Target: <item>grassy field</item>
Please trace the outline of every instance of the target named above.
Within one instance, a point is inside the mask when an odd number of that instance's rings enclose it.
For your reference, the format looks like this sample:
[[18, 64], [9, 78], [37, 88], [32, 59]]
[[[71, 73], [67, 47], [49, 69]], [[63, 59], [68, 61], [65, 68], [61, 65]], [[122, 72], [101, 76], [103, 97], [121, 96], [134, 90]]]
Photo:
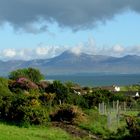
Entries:
[[0, 123], [0, 140], [82, 140], [79, 138], [75, 138], [71, 136], [67, 133], [61, 129], [57, 128], [49, 127], [32, 127], [26, 128], [20, 127], [9, 125], [2, 123]]
[[127, 86], [121, 86], [120, 89], [122, 91], [139, 91], [140, 90], [140, 86], [138, 85], [131, 85]]

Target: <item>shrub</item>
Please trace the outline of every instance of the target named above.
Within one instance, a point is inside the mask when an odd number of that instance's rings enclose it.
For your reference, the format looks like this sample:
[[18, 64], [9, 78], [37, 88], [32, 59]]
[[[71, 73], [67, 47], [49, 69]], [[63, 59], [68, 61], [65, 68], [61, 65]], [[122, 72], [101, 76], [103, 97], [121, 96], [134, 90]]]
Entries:
[[42, 105], [49, 106], [47, 105], [52, 105], [53, 103], [53, 101], [56, 95], [52, 93], [44, 93], [40, 95], [39, 98], [42, 104]]
[[105, 102], [106, 102], [110, 101], [113, 95], [113, 93], [112, 93], [107, 90], [102, 90], [98, 89], [100, 90], [96, 90], [91, 93], [90, 93], [83, 95], [83, 96], [86, 101], [88, 105], [88, 108], [93, 108], [91, 107], [96, 106], [100, 103], [104, 101]]
[[44, 93], [49, 86], [51, 84], [47, 81], [40, 81], [38, 84], [39, 89], [41, 93]]
[[28, 90], [26, 91], [33, 90], [37, 90], [38, 88], [38, 87], [35, 83], [28, 79], [24, 77], [20, 77], [22, 78], [19, 78], [15, 81], [10, 81], [9, 84], [9, 89], [13, 92], [18, 93], [22, 93], [24, 89], [25, 90]]
[[83, 96], [84, 95], [80, 95], [73, 93], [69, 93], [67, 98], [67, 102], [68, 104], [72, 104], [78, 106], [82, 108], [88, 108], [88, 104]]
[[50, 114], [51, 121], [58, 121], [58, 122], [60, 121], [69, 123], [76, 124], [80, 122], [85, 120], [85, 118], [86, 118], [84, 113], [83, 113], [81, 109], [80, 110], [77, 106], [66, 104], [62, 104], [64, 105], [61, 105], [56, 109], [57, 110]]
[[47, 109], [45, 109], [40, 105], [38, 100], [34, 97], [33, 96], [17, 95], [19, 96], [3, 97], [1, 95], [0, 102], [0, 117], [1, 119], [6, 121], [11, 122], [18, 124], [22, 124], [24, 123], [28, 124], [32, 124], [39, 125], [37, 124], [44, 125], [49, 121], [49, 117]]
[[7, 95], [11, 94], [11, 91], [9, 90], [8, 83], [8, 79], [0, 77], [0, 95]]
[[140, 138], [140, 119], [138, 118], [130, 117], [130, 116], [126, 118], [127, 128], [129, 130], [130, 136], [132, 136], [134, 138]]
[[28, 124], [41, 125], [46, 125], [49, 121], [49, 117], [48, 113], [46, 109], [42, 107], [24, 107], [19, 111], [21, 111], [23, 115], [21, 119], [21, 121], [24, 125], [24, 123]]
[[13, 71], [9, 74], [9, 78], [13, 80], [17, 80], [18, 78], [25, 77], [28, 79], [30, 79], [32, 82], [37, 83], [41, 80], [45, 78], [44, 77], [40, 72], [38, 69], [32, 68], [23, 68], [25, 69], [20, 69]]
[[46, 87], [46, 92], [49, 93], [55, 93], [56, 95], [55, 99], [58, 105], [58, 103], [62, 104], [60, 103], [65, 103], [67, 99], [69, 91], [69, 89], [63, 84], [59, 81], [54, 81], [52, 85], [51, 83], [48, 87], [47, 89]]
[[9, 111], [11, 107], [13, 98], [13, 96], [0, 96], [0, 119], [5, 120], [7, 120], [8, 119]]
[[116, 94], [115, 92], [111, 98], [111, 101], [117, 101], [117, 100], [121, 101], [125, 101], [126, 97], [122, 92], [117, 92]]

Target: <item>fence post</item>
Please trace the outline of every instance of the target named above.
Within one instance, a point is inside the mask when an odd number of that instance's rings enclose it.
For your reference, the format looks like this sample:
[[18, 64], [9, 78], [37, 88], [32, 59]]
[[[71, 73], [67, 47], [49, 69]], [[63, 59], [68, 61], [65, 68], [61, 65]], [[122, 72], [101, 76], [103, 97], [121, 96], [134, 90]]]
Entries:
[[113, 111], [115, 111], [115, 101], [113, 99]]
[[105, 109], [105, 105], [104, 102], [102, 103], [103, 115], [105, 114], [105, 110], [103, 109]]
[[116, 115], [117, 123], [117, 128], [119, 126], [120, 118], [120, 107], [119, 105], [118, 111]]
[[117, 100], [117, 113], [118, 115], [119, 107], [119, 100]]
[[101, 106], [100, 102], [98, 106], [99, 114], [101, 114]]
[[107, 117], [107, 125], [109, 129], [111, 125], [111, 112], [108, 112]]
[[104, 113], [106, 116], [107, 109], [106, 104], [104, 107]]
[[126, 113], [126, 102], [124, 102], [124, 110]]

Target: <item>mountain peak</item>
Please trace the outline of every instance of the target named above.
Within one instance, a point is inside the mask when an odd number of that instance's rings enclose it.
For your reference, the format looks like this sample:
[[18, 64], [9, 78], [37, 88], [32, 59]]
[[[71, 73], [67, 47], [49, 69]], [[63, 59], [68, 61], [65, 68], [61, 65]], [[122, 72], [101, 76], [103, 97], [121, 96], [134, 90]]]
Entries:
[[64, 51], [61, 55], [65, 55], [70, 56], [68, 55], [73, 56], [71, 55], [75, 56], [78, 56], [82, 54], [81, 52], [77, 52], [73, 50], [68, 50]]

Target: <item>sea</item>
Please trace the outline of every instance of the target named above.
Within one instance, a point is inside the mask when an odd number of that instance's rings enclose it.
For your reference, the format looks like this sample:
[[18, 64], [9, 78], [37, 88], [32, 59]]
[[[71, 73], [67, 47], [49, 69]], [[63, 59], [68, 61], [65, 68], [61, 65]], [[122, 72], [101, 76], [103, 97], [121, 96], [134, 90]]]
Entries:
[[46, 78], [48, 80], [58, 80], [62, 82], [65, 82], [70, 81], [81, 85], [82, 86], [91, 86], [89, 87], [105, 86], [115, 85], [122, 86], [129, 85], [140, 84], [140, 74], [75, 74], [71, 75], [47, 75]]

